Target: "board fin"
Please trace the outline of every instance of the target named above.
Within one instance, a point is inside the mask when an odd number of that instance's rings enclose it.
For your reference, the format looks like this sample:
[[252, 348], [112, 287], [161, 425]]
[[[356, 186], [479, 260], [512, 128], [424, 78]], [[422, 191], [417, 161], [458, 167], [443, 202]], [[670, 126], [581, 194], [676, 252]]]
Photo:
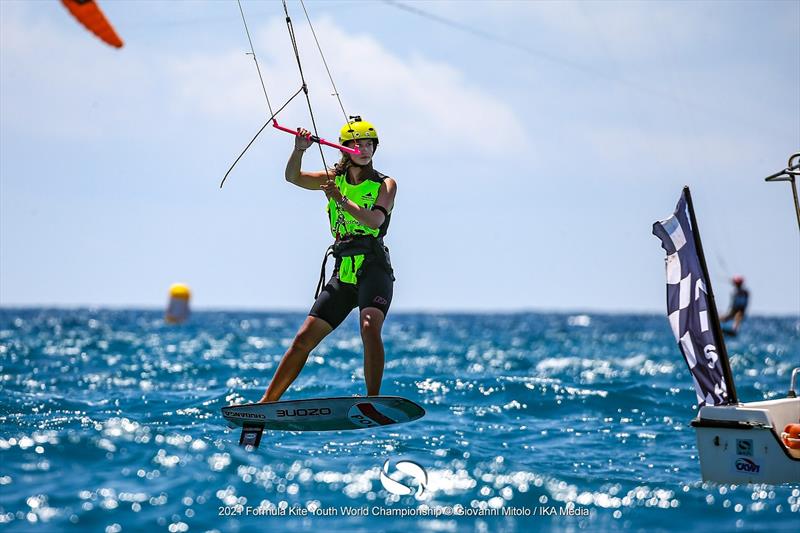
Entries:
[[244, 425], [240, 436], [239, 445], [244, 447], [249, 446], [254, 448], [258, 448], [264, 430], [264, 426]]

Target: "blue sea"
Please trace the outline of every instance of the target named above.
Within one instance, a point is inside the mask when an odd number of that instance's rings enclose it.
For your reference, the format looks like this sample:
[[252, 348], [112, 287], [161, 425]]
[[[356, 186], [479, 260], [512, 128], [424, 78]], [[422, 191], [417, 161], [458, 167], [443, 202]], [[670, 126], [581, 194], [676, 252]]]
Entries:
[[[228, 429], [219, 412], [224, 405], [259, 400], [304, 315], [300, 313], [198, 312], [183, 326], [167, 326], [159, 312], [127, 310], [61, 310], [0, 308], [0, 531], [22, 531], [289, 531], [309, 529], [350, 532], [401, 531], [799, 531], [800, 486], [722, 485], [701, 482], [693, 428], [695, 393], [665, 316], [531, 313], [501, 314], [390, 314], [384, 332], [387, 355], [382, 394], [405, 396], [425, 407], [427, 416], [410, 424], [342, 432], [265, 432], [260, 448], [251, 452], [238, 446], [239, 431]], [[728, 346], [741, 400], [750, 401], [785, 396], [792, 367], [800, 365], [800, 321], [796, 318], [751, 318]], [[312, 354], [302, 374], [282, 399], [364, 394], [361, 342], [354, 314]], [[412, 461], [427, 471], [427, 482], [392, 476], [418, 491], [403, 497], [386, 491], [379, 478], [386, 460], [391, 470], [398, 461]]]

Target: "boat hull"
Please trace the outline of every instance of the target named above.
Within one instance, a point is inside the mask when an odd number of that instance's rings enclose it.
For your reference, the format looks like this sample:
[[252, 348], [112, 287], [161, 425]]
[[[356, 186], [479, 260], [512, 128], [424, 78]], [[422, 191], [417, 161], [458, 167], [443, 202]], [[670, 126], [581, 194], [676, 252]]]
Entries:
[[703, 407], [692, 424], [696, 431], [697, 444], [703, 480], [730, 484], [762, 483], [771, 484], [800, 483], [800, 458], [793, 455], [797, 452], [789, 449], [781, 442], [780, 433], [785, 425], [800, 421], [800, 398], [785, 399], [741, 404], [734, 406]]

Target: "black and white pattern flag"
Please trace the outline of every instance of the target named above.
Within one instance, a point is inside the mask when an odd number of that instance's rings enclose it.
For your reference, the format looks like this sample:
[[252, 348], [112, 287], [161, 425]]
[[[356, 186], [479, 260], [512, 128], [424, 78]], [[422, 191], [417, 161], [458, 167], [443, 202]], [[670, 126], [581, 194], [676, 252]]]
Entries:
[[653, 224], [653, 234], [659, 238], [666, 253], [667, 309], [670, 325], [692, 375], [699, 406], [728, 403], [728, 391], [713, 332], [709, 323], [707, 285], [698, 255], [687, 209], [686, 192], [683, 192], [673, 215], [667, 219]]

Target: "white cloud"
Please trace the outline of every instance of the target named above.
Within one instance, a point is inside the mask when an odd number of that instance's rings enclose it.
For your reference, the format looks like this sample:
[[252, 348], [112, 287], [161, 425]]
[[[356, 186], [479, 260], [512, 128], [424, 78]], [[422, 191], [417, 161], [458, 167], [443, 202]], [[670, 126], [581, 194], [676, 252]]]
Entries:
[[548, 2], [490, 2], [472, 3], [469, 10], [464, 10], [464, 2], [447, 2], [429, 3], [423, 8], [451, 20], [538, 50], [544, 55], [572, 62], [584, 63], [586, 67], [593, 68], [595, 59], [609, 56], [629, 61], [647, 59], [655, 53], [690, 49], [695, 39], [702, 35], [713, 35], [718, 29], [713, 13], [716, 8], [726, 4], [719, 2], [708, 3], [633, 1], [574, 2], [561, 0]]
[[[151, 47], [130, 42], [121, 50], [112, 50], [66, 24], [56, 26], [27, 11], [4, 13], [2, 25], [4, 78], [16, 81], [3, 97], [4, 122], [9, 126], [31, 130], [46, 122], [49, 136], [97, 138], [124, 126], [127, 135], [152, 135], [153, 125], [190, 116], [221, 124], [232, 120], [254, 130], [268, 114], [255, 67], [248, 55], [243, 29], [241, 50], [187, 54], [183, 51]], [[445, 140], [448, 150], [465, 149], [487, 156], [495, 155], [502, 149], [505, 137], [520, 138], [524, 131], [510, 104], [483, 90], [450, 65], [420, 57], [407, 58], [385, 47], [371, 36], [354, 33], [325, 18], [315, 21], [315, 28], [349, 114], [360, 114], [377, 124], [383, 138], [399, 151], [420, 152], [430, 138]], [[276, 17], [264, 24], [250, 20], [256, 50], [274, 110], [301, 85], [284, 20]], [[302, 61], [322, 137], [334, 138], [344, 120], [306, 23], [298, 23], [296, 29]], [[302, 94], [279, 116], [288, 126], [311, 126]], [[38, 106], [20, 105], [35, 100]], [[102, 112], [91, 112], [99, 106]]]
[[123, 132], [134, 119], [153, 107], [151, 102], [157, 90], [154, 74], [159, 62], [142, 55], [142, 51], [128, 48], [117, 50], [106, 45], [75, 22], [68, 12], [45, 13], [30, 9], [30, 5], [22, 3], [5, 6], [0, 27], [2, 38], [2, 53], [1, 57], [3, 82], [2, 101], [3, 127], [41, 139], [97, 140]]
[[[353, 34], [339, 27], [328, 19], [322, 19], [314, 25], [348, 114], [359, 114], [376, 123], [384, 141], [389, 140], [398, 151], [419, 152], [430, 138], [444, 139], [449, 147], [481, 151], [486, 155], [496, 155], [502, 148], [506, 137], [518, 138], [523, 135], [523, 128], [510, 105], [470, 83], [461, 72], [446, 64], [434, 62], [422, 57], [404, 58], [389, 51], [370, 36]], [[266, 112], [261, 88], [254, 65], [244, 53], [234, 53], [170, 60], [170, 77], [176, 106], [208, 115], [212, 119], [233, 116], [256, 123]], [[273, 109], [277, 109], [300, 85], [299, 74], [284, 23], [280, 20], [273, 20], [255, 32], [254, 44]], [[296, 29], [302, 63], [322, 137], [333, 138], [344, 120], [310, 32], [305, 25]], [[310, 125], [302, 94], [278, 118], [289, 126]]]
[[[572, 43], [577, 47], [571, 50], [581, 52], [582, 56], [595, 53], [607, 53], [630, 60], [634, 58], [646, 58], [667, 48], [674, 50], [686, 46], [702, 31], [708, 33], [714, 30], [705, 18], [688, 12], [704, 8], [692, 7], [682, 3], [662, 2], [541, 2], [528, 6], [540, 22], [562, 35], [564, 44]], [[587, 47], [587, 41], [598, 46]]]

